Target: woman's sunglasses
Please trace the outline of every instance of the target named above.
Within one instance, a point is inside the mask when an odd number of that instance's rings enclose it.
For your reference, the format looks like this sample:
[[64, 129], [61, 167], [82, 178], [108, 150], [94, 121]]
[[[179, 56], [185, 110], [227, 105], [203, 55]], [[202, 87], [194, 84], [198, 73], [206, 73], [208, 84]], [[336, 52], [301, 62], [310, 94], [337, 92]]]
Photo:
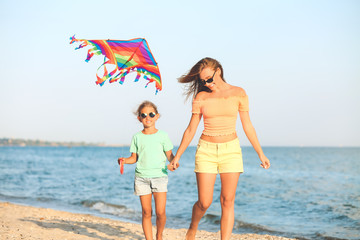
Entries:
[[206, 80], [201, 80], [204, 85], [207, 83], [212, 83], [214, 79], [213, 79], [216, 72], [217, 71], [215, 71], [212, 77]]
[[144, 119], [149, 115], [152, 119], [153, 118], [156, 116], [156, 113], [152, 112], [148, 113], [150, 114], [142, 113], [141, 112], [140, 117]]

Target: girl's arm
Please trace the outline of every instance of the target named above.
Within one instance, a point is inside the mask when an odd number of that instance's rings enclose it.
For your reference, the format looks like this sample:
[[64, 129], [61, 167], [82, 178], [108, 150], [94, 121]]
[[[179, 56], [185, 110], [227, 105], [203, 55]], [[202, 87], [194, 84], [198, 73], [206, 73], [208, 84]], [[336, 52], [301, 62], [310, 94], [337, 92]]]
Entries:
[[126, 158], [121, 158], [123, 157], [118, 158], [118, 162], [120, 166], [120, 161], [123, 161], [124, 164], [133, 164], [137, 162], [137, 158], [138, 158], [136, 153], [132, 153], [130, 157]]
[[165, 153], [168, 160], [170, 162], [173, 160], [174, 156], [172, 152], [172, 150], [168, 150], [170, 151], [166, 151]]
[[168, 160], [170, 162], [167, 166], [167, 167], [170, 171], [174, 171], [175, 170], [172, 164], [173, 163], [171, 163], [174, 158], [174, 156], [172, 152], [172, 150], [168, 150], [170, 151], [166, 151], [165, 153]]
[[270, 163], [269, 159], [265, 156], [263, 152], [259, 142], [254, 128], [252, 124], [250, 119], [249, 112], [247, 111], [240, 111], [239, 113], [243, 129], [246, 135], [253, 147], [257, 153], [262, 163], [261, 165], [264, 169], [268, 169], [270, 167]]
[[181, 142], [176, 154], [171, 163], [174, 169], [174, 170], [178, 167], [180, 158], [192, 140], [195, 134], [200, 121], [202, 116], [202, 114], [197, 114], [193, 113], [188, 126], [184, 132]]

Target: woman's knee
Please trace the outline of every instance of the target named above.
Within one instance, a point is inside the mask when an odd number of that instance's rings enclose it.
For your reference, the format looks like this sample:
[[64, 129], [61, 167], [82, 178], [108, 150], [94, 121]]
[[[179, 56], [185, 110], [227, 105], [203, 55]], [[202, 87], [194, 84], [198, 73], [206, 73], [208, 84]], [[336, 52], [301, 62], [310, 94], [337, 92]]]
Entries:
[[206, 211], [210, 206], [212, 202], [212, 200], [208, 201], [210, 200], [206, 201], [198, 200], [197, 205], [202, 211]]
[[221, 204], [222, 208], [233, 208], [234, 206], [235, 198], [233, 197], [229, 197], [221, 196], [220, 199]]

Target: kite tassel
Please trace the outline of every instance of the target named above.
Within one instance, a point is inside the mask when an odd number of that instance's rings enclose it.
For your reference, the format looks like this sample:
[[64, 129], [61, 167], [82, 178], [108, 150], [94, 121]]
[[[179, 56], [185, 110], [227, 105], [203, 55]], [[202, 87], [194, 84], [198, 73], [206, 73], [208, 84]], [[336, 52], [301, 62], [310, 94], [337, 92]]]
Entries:
[[76, 41], [78, 40], [74, 37], [76, 36], [74, 34], [71, 38], [70, 36], [70, 41], [71, 39], [70, 44], [71, 44], [75, 42]]
[[87, 57], [85, 61], [88, 62], [89, 62], [92, 57], [94, 56], [94, 52], [90, 51], [92, 50], [90, 48], [88, 51]]
[[115, 77], [111, 79], [110, 78], [109, 83], [111, 83], [115, 82], [119, 80], [119, 77]]
[[96, 84], [101, 85], [99, 86], [103, 86], [104, 82], [105, 84], [106, 79], [107, 79], [105, 75], [101, 78], [97, 75], [99, 74], [96, 74], [97, 79]]
[[142, 75], [138, 72], [136, 77], [134, 81], [134, 82], [138, 82], [141, 76]]
[[118, 83], [123, 84], [124, 83], [126, 75], [128, 74], [128, 71], [125, 71], [121, 76], [120, 82]]
[[125, 76], [122, 76], [119, 82], [122, 86], [123, 82], [124, 84]]
[[86, 46], [86, 45], [82, 43], [77, 47], [74, 49], [77, 50], [82, 48]]
[[114, 70], [109, 73], [109, 75], [110, 77], [114, 75], [117, 70], [116, 67]]
[[111, 81], [108, 82], [112, 83], [118, 81], [120, 78], [120, 76], [122, 72], [119, 72], [116, 76], [109, 80]]

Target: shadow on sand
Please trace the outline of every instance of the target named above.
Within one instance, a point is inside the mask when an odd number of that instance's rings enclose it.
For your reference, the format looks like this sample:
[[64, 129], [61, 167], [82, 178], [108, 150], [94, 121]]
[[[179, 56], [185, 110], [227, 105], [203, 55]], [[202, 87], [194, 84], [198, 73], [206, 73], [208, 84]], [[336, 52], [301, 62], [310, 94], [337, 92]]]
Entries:
[[31, 222], [36, 224], [41, 227], [49, 229], [60, 229], [67, 232], [71, 232], [75, 234], [82, 235], [93, 238], [103, 240], [113, 240], [115, 237], [119, 239], [142, 239], [144, 238], [142, 233], [136, 232], [136, 230], [132, 231], [123, 227], [119, 226], [112, 226], [108, 224], [102, 223], [95, 223], [83, 221], [74, 221], [68, 220], [52, 219], [48, 220], [48, 219], [41, 220], [33, 218], [25, 218], [20, 220], [22, 221]]

